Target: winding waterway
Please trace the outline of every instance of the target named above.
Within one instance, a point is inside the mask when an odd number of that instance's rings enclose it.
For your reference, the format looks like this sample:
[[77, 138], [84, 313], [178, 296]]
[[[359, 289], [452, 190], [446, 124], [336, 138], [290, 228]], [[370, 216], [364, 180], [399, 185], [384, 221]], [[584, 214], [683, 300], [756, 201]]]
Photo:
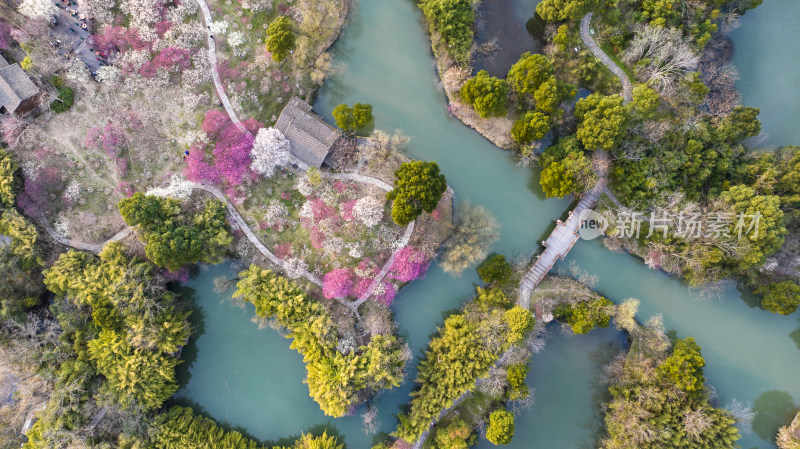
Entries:
[[[500, 239], [491, 249], [509, 255], [530, 254], [569, 207], [569, 200], [545, 200], [538, 186], [538, 172], [516, 166], [510, 154], [498, 149], [448, 115], [418, 11], [411, 0], [362, 0], [334, 50], [336, 62], [347, 65], [342, 74], [328, 79], [314, 107], [329, 120], [332, 107], [342, 102], [363, 102], [373, 104], [377, 129], [400, 129], [412, 138], [408, 151], [413, 158], [438, 161], [458, 199], [487, 207], [502, 224]], [[274, 329], [259, 329], [252, 321], [253, 307], [240, 307], [213, 289], [213, 278], [233, 275], [229, 263], [205, 268], [186, 287], [194, 290], [198, 335], [187, 348], [180, 396], [219, 421], [244, 430], [258, 439], [273, 441], [327, 425], [352, 449], [370, 448], [375, 436], [364, 434], [359, 417], [326, 418], [308, 395], [301, 358]], [[786, 392], [768, 394], [758, 403], [766, 408], [800, 400], [800, 331], [797, 316], [779, 317], [749, 306], [748, 297], [730, 286], [715, 300], [700, 300], [678, 280], [652, 270], [628, 255], [610, 252], [598, 241], [579, 241], [564, 264], [574, 262], [589, 273], [598, 276], [597, 289], [616, 302], [631, 296], [641, 299], [639, 319], [662, 313], [666, 326], [682, 337], [696, 336], [707, 360], [706, 377], [716, 388], [723, 404], [733, 398], [752, 403], [767, 391]], [[596, 447], [596, 433], [602, 422], [597, 402], [603, 356], [621, 344], [621, 334], [610, 329], [579, 337], [562, 337], [555, 330], [548, 346], [533, 360], [527, 384], [536, 391], [537, 402], [517, 418], [517, 435], [509, 447], [530, 449]], [[401, 331], [418, 357], [445, 315], [469, 297], [477, 278], [472, 270], [455, 279], [433, 265], [426, 278], [401, 290], [392, 306]], [[380, 411], [381, 431], [393, 431], [399, 406], [408, 401], [411, 381], [399, 388], [382, 394], [374, 404]], [[777, 422], [770, 414], [762, 413], [755, 432], [746, 433], [739, 444], [744, 448], [773, 446], [758, 435], [768, 437]], [[480, 448], [494, 447], [482, 440]]]
[[743, 104], [760, 108], [763, 145], [774, 147], [800, 144], [797, 128], [800, 117], [800, 92], [797, 87], [800, 83], [800, 55], [797, 44], [800, 39], [800, 2], [793, 0], [765, 0], [763, 4], [741, 17], [740, 22], [741, 26], [730, 34], [734, 42], [734, 51], [733, 62], [739, 71], [740, 77], [736, 84], [737, 89], [741, 92]]

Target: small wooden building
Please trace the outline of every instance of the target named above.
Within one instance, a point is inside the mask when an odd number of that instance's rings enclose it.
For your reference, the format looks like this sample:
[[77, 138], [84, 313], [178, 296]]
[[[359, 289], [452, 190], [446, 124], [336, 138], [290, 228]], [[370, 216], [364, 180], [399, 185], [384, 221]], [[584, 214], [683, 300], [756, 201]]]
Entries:
[[286, 138], [290, 142], [292, 155], [297, 159], [310, 167], [320, 168], [325, 163], [332, 165], [326, 159], [334, 145], [341, 136], [340, 131], [326, 123], [321, 117], [311, 111], [311, 106], [295, 96], [286, 106], [281, 113], [275, 126]]
[[19, 64], [9, 64], [0, 54], [0, 113], [14, 113], [22, 115], [30, 111], [37, 105], [39, 90], [20, 66]]

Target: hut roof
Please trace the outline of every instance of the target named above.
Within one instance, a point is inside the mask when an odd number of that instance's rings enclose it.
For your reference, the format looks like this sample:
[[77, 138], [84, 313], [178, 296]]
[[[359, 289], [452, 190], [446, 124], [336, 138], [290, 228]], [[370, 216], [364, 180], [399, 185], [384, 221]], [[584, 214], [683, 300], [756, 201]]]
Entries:
[[291, 145], [291, 153], [298, 159], [311, 167], [321, 167], [333, 144], [339, 139], [340, 135], [338, 130], [324, 122], [321, 117], [311, 112], [311, 106], [295, 96], [287, 105], [281, 113], [275, 126], [289, 141]]
[[4, 107], [7, 112], [14, 113], [22, 102], [32, 97], [38, 93], [38, 89], [18, 64], [12, 64], [0, 67], [0, 107]]

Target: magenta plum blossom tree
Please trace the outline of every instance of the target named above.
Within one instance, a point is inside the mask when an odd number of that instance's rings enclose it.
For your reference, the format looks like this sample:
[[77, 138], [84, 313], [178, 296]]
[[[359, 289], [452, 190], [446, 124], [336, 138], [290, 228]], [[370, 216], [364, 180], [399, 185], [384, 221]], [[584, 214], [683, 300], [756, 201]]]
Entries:
[[250, 166], [251, 162], [250, 154], [254, 139], [254, 131], [261, 127], [260, 123], [252, 119], [242, 123], [248, 131], [241, 131], [222, 111], [212, 110], [206, 113], [202, 127], [203, 131], [212, 139], [216, 141], [210, 158], [202, 148], [197, 145], [190, 151], [184, 173], [188, 179], [198, 182], [207, 182], [218, 183], [223, 181], [227, 183], [229, 190], [240, 185], [246, 177], [251, 174]]
[[281, 166], [288, 165], [290, 161], [290, 143], [280, 131], [272, 127], [260, 129], [257, 134], [251, 152], [251, 157], [252, 161], [250, 167], [253, 171], [266, 177], [270, 177], [274, 175], [276, 167]]
[[24, 185], [24, 189], [19, 195], [17, 199], [17, 205], [28, 217], [36, 217], [41, 216], [47, 213], [52, 209], [53, 205], [58, 203], [58, 199], [65, 187], [58, 169], [54, 167], [46, 167], [36, 172], [33, 177], [25, 178]]
[[336, 269], [326, 274], [323, 279], [323, 295], [329, 299], [343, 299], [350, 295], [353, 287], [353, 275], [348, 269]]
[[112, 26], [110, 25], [103, 28], [99, 34], [96, 34], [91, 37], [95, 47], [104, 56], [109, 57], [116, 53], [123, 53], [129, 50], [139, 50], [150, 49], [150, 43], [141, 39], [136, 28], [125, 28], [121, 26]]
[[241, 131], [231, 123], [230, 123], [226, 129], [220, 133], [213, 152], [214, 160], [214, 165], [223, 179], [231, 186], [238, 186], [250, 171], [249, 167], [251, 163], [250, 152], [254, 139], [253, 135]]
[[373, 227], [379, 224], [383, 218], [385, 201], [383, 199], [372, 196], [367, 196], [357, 200], [352, 210], [353, 216], [365, 225], [369, 227]]
[[221, 179], [216, 169], [210, 166], [210, 165], [205, 158], [205, 153], [202, 148], [192, 148], [189, 153], [186, 159], [186, 166], [184, 170], [184, 175], [191, 181], [202, 183], [211, 183], [215, 184], [219, 183]]
[[14, 41], [11, 35], [11, 27], [0, 19], [0, 49], [4, 50], [10, 48]]
[[423, 252], [411, 246], [406, 246], [398, 251], [388, 274], [390, 278], [403, 282], [407, 282], [424, 277], [429, 266], [430, 262]]
[[202, 130], [212, 139], [216, 138], [218, 133], [224, 129], [229, 121], [229, 117], [222, 111], [218, 110], [210, 110], [206, 112], [202, 126]]

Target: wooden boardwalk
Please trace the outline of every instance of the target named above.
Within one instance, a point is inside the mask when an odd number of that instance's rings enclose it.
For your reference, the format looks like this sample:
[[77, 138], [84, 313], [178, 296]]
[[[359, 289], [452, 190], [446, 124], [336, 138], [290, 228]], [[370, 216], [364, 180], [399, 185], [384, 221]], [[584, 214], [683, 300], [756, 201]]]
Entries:
[[545, 249], [538, 257], [536, 261], [520, 283], [518, 304], [527, 310], [530, 306], [530, 298], [532, 292], [552, 268], [559, 259], [563, 260], [579, 237], [578, 232], [581, 225], [581, 217], [584, 211], [593, 209], [605, 189], [605, 180], [602, 176], [595, 186], [583, 195], [574, 209], [570, 211], [566, 221], [557, 221], [557, 226], [543, 243]]

